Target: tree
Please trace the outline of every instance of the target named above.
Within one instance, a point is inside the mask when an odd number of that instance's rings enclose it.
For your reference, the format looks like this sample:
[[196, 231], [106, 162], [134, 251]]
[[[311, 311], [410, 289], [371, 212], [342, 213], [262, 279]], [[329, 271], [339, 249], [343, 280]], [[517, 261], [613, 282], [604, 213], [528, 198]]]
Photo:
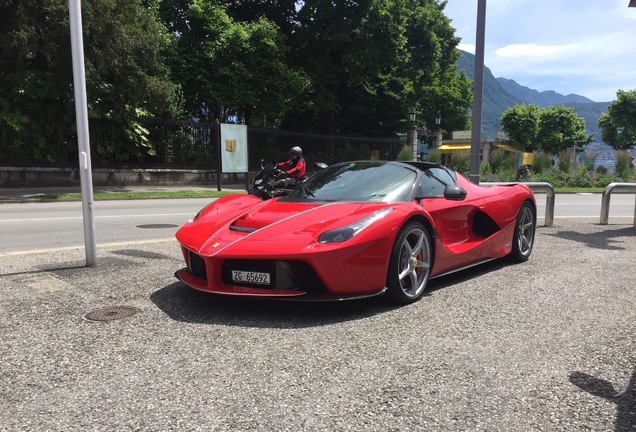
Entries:
[[[454, 35], [449, 19], [443, 15], [444, 2], [440, 3], [433, 0], [417, 0], [413, 2], [398, 0], [366, 0], [334, 3], [328, 0], [306, 0], [298, 12], [298, 30], [294, 35], [294, 61], [302, 66], [312, 84], [297, 101], [297, 110], [287, 116], [286, 125], [307, 128], [326, 133], [364, 134], [378, 136], [390, 136], [405, 128], [409, 111], [416, 109], [419, 118], [433, 119], [441, 109], [449, 109], [448, 119], [465, 116], [470, 103], [470, 82], [457, 78], [454, 65], [459, 54], [456, 48], [459, 41]], [[444, 101], [434, 108], [426, 97], [434, 93], [433, 87], [463, 86], [464, 90], [452, 93], [457, 96], [456, 105], [447, 107]], [[450, 110], [457, 111], [455, 116], [450, 115]], [[441, 100], [443, 91], [437, 93]]]
[[603, 141], [617, 150], [625, 150], [636, 144], [636, 90], [627, 91], [619, 90], [617, 93], [617, 99], [608, 105], [608, 112], [601, 114], [598, 125], [603, 129], [602, 136]]
[[575, 145], [582, 146], [590, 142], [594, 135], [586, 135], [586, 129], [585, 120], [577, 115], [571, 107], [567, 107], [560, 105], [553, 105], [540, 110], [539, 130], [537, 136], [537, 142], [540, 149], [550, 154], [557, 154], [562, 151]]
[[575, 113], [572, 108], [558, 105], [550, 106], [542, 109], [536, 104], [522, 104], [513, 106], [503, 112], [500, 121], [502, 127], [509, 135], [511, 139], [525, 151], [541, 150], [552, 154], [556, 154], [565, 149], [576, 145], [583, 145], [591, 142], [592, 136], [586, 134], [585, 121]]
[[[18, 155], [41, 162], [55, 163], [60, 160], [67, 160], [69, 152], [76, 152], [74, 99], [69, 26], [68, 3], [51, 0], [5, 0], [0, 7], [0, 128], [0, 154], [10, 157]], [[108, 119], [119, 123], [124, 130], [123, 134], [135, 137], [137, 129], [133, 121], [137, 113], [165, 114], [178, 111], [178, 88], [169, 79], [162, 55], [169, 41], [158, 22], [151, 1], [134, 0], [123, 2], [112, 0], [91, 0], [83, 3], [83, 33], [89, 118], [94, 119]]]
[[506, 131], [513, 142], [520, 146], [521, 150], [528, 151], [539, 150], [538, 142], [536, 138], [539, 133], [540, 115], [540, 109], [538, 105], [534, 104], [527, 105], [521, 104], [509, 108], [504, 111], [500, 119], [500, 123], [504, 131]]
[[280, 118], [285, 111], [291, 108], [288, 102], [294, 95], [302, 91], [305, 81], [302, 74], [287, 66], [286, 54], [287, 50], [282, 34], [275, 24], [263, 17], [251, 22], [236, 22], [227, 14], [225, 5], [212, 0], [165, 0], [161, 6], [161, 16], [174, 39], [176, 48], [170, 62], [175, 80], [182, 85], [189, 114], [210, 121], [221, 121], [229, 114], [238, 114], [246, 118], [248, 124], [264, 115], [271, 119]]

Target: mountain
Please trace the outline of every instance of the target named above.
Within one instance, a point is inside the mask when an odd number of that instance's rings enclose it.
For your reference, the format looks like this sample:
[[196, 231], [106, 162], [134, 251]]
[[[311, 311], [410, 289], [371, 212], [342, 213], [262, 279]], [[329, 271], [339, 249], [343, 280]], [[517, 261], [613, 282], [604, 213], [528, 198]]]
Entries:
[[521, 85], [513, 80], [504, 78], [495, 78], [505, 91], [517, 99], [525, 101], [526, 104], [535, 104], [542, 108], [553, 105], [563, 105], [571, 103], [594, 103], [594, 101], [582, 96], [574, 94], [567, 95], [565, 96], [550, 90], [541, 92]]
[[[564, 105], [572, 108], [581, 117], [585, 120], [587, 133], [590, 134], [595, 133], [594, 141], [601, 141], [601, 130], [598, 126], [598, 119], [602, 113], [607, 111], [607, 107], [610, 102], [595, 102], [583, 96], [574, 94], [562, 95], [553, 91], [545, 91], [541, 92], [521, 85], [513, 80], [504, 78], [495, 78], [490, 69], [484, 67], [482, 118], [482, 135], [487, 139], [491, 139], [500, 128], [499, 120], [504, 110], [518, 104], [535, 104], [542, 108], [552, 105]], [[460, 56], [456, 64], [457, 71], [463, 70], [470, 79], [474, 79], [474, 66], [475, 58], [473, 54], [460, 50]]]

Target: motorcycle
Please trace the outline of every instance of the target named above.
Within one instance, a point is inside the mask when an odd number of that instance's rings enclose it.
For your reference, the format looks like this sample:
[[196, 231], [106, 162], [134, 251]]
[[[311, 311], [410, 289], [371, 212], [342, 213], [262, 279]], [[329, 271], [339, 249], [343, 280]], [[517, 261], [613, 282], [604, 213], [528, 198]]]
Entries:
[[264, 200], [270, 199], [279, 196], [283, 196], [290, 192], [286, 189], [273, 188], [275, 182], [286, 177], [286, 173], [283, 171], [277, 168], [275, 163], [270, 163], [264, 166], [261, 159], [261, 169], [257, 174], [250, 189], [249, 189], [248, 194], [254, 195]]
[[[247, 193], [256, 196], [263, 200], [267, 200], [275, 197], [284, 196], [293, 190], [293, 188], [275, 188], [274, 185], [277, 181], [287, 177], [286, 171], [279, 170], [274, 162], [264, 165], [261, 159], [261, 169], [257, 174], [250, 189]], [[318, 171], [329, 166], [321, 162], [318, 162], [314, 164], [315, 171]], [[302, 181], [295, 185], [295, 187], [302, 184]]]

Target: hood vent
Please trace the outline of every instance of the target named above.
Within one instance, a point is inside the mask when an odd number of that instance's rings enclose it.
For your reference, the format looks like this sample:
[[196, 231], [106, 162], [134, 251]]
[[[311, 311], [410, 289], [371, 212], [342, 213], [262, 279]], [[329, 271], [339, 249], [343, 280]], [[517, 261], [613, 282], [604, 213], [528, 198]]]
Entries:
[[234, 231], [246, 233], [250, 233], [254, 232], [258, 230], [258, 228], [251, 227], [247, 227], [239, 226], [235, 223], [236, 224], [232, 224], [229, 229], [232, 231]]

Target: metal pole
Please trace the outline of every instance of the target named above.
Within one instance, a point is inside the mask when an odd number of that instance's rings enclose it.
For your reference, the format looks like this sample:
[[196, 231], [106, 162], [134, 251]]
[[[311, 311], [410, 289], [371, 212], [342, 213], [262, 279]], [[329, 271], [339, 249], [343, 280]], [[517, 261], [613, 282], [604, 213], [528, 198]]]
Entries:
[[96, 265], [96, 249], [95, 226], [93, 208], [93, 194], [91, 161], [88, 120], [83, 45], [81, 10], [80, 0], [69, 0], [69, 10], [74, 88], [74, 92], [78, 141], [79, 162], [85, 244], [86, 262], [87, 267]]
[[471, 137], [470, 172], [470, 181], [479, 185], [480, 161], [481, 126], [482, 114], [483, 80], [484, 70], [484, 51], [485, 29], [486, 0], [478, 0], [477, 20], [476, 41], [474, 76], [473, 103]]
[[413, 155], [413, 159], [414, 161], [418, 160], [417, 155], [418, 157], [418, 151], [417, 130], [414, 122], [411, 123], [410, 136], [411, 142], [410, 142], [412, 149]]

